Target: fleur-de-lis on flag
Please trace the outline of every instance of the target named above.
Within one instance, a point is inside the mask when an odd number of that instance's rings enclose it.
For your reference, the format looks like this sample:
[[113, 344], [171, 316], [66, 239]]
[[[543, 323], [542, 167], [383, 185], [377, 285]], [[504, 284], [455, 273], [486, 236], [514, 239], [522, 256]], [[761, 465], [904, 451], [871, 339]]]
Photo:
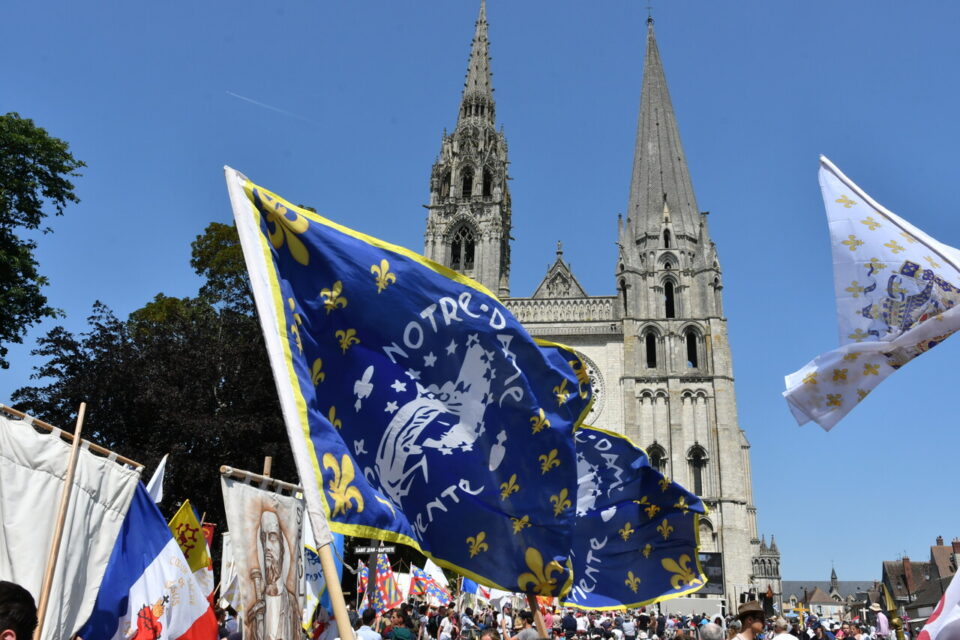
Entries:
[[480, 531], [476, 536], [471, 536], [465, 539], [469, 546], [470, 558], [474, 557], [480, 553], [489, 550], [489, 545], [485, 542], [486, 534], [484, 531]]
[[559, 407], [565, 404], [569, 398], [570, 392], [567, 388], [567, 379], [563, 379], [560, 385], [553, 387], [553, 393], [555, 394]]
[[343, 290], [342, 281], [337, 279], [329, 289], [325, 288], [321, 289], [320, 295], [324, 302], [324, 306], [328, 315], [334, 310], [338, 308], [342, 308], [347, 306], [348, 302], [347, 298], [341, 294]]
[[636, 577], [632, 571], [628, 571], [627, 578], [624, 582], [634, 593], [637, 593], [641, 580], [637, 575]]
[[666, 477], [664, 477], [660, 479], [659, 484], [661, 491], [662, 492], [664, 492], [669, 488], [670, 484], [670, 479]]
[[580, 398], [585, 399], [588, 397], [588, 391], [590, 384], [589, 374], [583, 362], [579, 358], [577, 359], [568, 361], [577, 378]]
[[345, 330], [339, 330], [335, 332], [335, 336], [338, 340], [342, 352], [344, 355], [351, 346], [360, 342], [360, 339], [356, 337], [356, 330], [352, 328], [349, 328]]
[[529, 547], [525, 553], [525, 561], [530, 571], [522, 573], [518, 580], [518, 587], [520, 591], [528, 592], [527, 585], [536, 594], [542, 596], [553, 596], [558, 586], [557, 582], [558, 574], [562, 574], [563, 569], [557, 561], [553, 560], [544, 565], [542, 554], [535, 548]]
[[349, 510], [351, 501], [355, 504], [357, 512], [363, 512], [364, 501], [359, 489], [351, 484], [355, 476], [354, 466], [349, 456], [344, 454], [339, 465], [334, 455], [330, 453], [325, 453], [323, 459], [324, 468], [330, 469], [333, 473], [333, 479], [329, 482], [328, 494], [335, 504], [331, 515], [345, 514]]
[[326, 378], [326, 374], [323, 370], [323, 363], [321, 358], [314, 359], [311, 369], [311, 380], [315, 387]]
[[629, 538], [635, 531], [632, 527], [630, 522], [627, 522], [619, 531], [621, 538], [626, 542]]
[[532, 426], [532, 432], [536, 434], [552, 425], [546, 417], [544, 410], [540, 407], [538, 415], [532, 416], [529, 420]]
[[309, 254], [303, 242], [296, 236], [305, 232], [309, 227], [309, 223], [306, 218], [299, 213], [286, 207], [277, 200], [257, 189], [257, 195], [263, 204], [266, 211], [266, 219], [268, 236], [273, 247], [278, 250], [286, 244], [291, 255], [299, 264], [306, 266], [309, 262]]
[[293, 334], [298, 351], [302, 354], [303, 350], [302, 341], [299, 328], [302, 323], [302, 319], [299, 313], [295, 312], [296, 305], [294, 300], [291, 296], [288, 300], [288, 304], [289, 308], [292, 313], [294, 321], [290, 326], [290, 332]]
[[500, 484], [500, 495], [502, 500], [506, 500], [511, 495], [519, 491], [521, 486], [517, 482], [517, 474], [512, 474], [506, 482]]
[[332, 405], [329, 411], [327, 417], [330, 423], [338, 430], [342, 428], [342, 421], [336, 417], [336, 407]]
[[550, 497], [550, 501], [554, 506], [554, 515], [559, 516], [565, 509], [570, 508], [572, 504], [568, 497], [569, 493], [567, 488], [562, 488], [558, 495], [553, 495]]
[[678, 500], [673, 506], [676, 508], [681, 510], [685, 516], [688, 512], [690, 506], [686, 501], [686, 497], [681, 495]]
[[558, 449], [552, 449], [549, 453], [538, 456], [538, 459], [540, 463], [541, 474], [543, 475], [552, 469], [560, 466], [561, 462], [558, 458]]
[[648, 517], [648, 518], [652, 519], [659, 511], [660, 507], [656, 505], [649, 502], [648, 496], [642, 496], [641, 500], [634, 500], [635, 503], [643, 507]]
[[682, 554], [677, 561], [670, 558], [664, 558], [661, 562], [664, 569], [674, 574], [671, 578], [671, 586], [675, 589], [680, 589], [684, 586], [690, 586], [702, 583], [702, 580], [695, 575], [690, 565], [691, 561], [691, 557], [686, 554]]
[[650, 555], [653, 549], [651, 544], [647, 543], [644, 547], [642, 551], [644, 558], [649, 558]]
[[511, 520], [513, 528], [513, 533], [516, 534], [520, 533], [525, 527], [531, 526], [529, 515], [525, 515], [520, 518], [515, 517], [511, 517]]
[[674, 531], [674, 527], [667, 522], [669, 521], [665, 518], [659, 526], [658, 524], [657, 530], [663, 537], [665, 541], [669, 538], [670, 534]]
[[370, 272], [375, 275], [375, 279], [377, 288], [377, 294], [381, 293], [387, 286], [397, 281], [396, 275], [390, 271], [390, 265], [387, 259], [382, 259], [379, 265], [372, 265], [370, 268]]

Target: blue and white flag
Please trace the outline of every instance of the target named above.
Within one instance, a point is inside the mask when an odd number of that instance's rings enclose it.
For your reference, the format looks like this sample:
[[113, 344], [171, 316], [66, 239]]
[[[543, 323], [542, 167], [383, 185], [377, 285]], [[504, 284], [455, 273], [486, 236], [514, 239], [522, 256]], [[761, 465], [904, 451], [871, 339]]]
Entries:
[[106, 570], [96, 601], [93, 614], [76, 635], [86, 640], [120, 640], [132, 638], [152, 638], [196, 640], [216, 640], [217, 624], [212, 608], [153, 499], [142, 484], [138, 484]]
[[698, 497], [665, 477], [650, 465], [647, 454], [624, 436], [593, 427], [584, 426], [576, 432], [578, 475], [578, 488], [573, 552], [574, 586], [564, 599], [563, 605], [586, 609], [618, 609], [645, 605], [693, 593], [706, 585], [706, 578], [698, 561], [698, 538], [699, 516], [705, 513], [705, 507]]
[[333, 531], [411, 545], [443, 565], [486, 584], [544, 595], [558, 595], [570, 576], [566, 563], [571, 539], [573, 508], [555, 509], [577, 492], [572, 431], [590, 407], [590, 380], [574, 352], [534, 341], [496, 297], [478, 283], [406, 249], [355, 231], [293, 205], [227, 168], [227, 182], [286, 423], [309, 508], [323, 510]]
[[785, 399], [800, 425], [812, 420], [827, 431], [862, 401], [882, 380], [920, 354], [926, 352], [960, 329], [960, 250], [942, 244], [877, 203], [821, 155], [819, 177], [831, 235], [840, 347], [821, 355], [785, 379]]
[[[302, 622], [304, 629], [309, 631], [310, 625], [313, 620], [318, 606], [323, 607], [332, 618], [333, 613], [330, 596], [322, 569], [318, 546], [315, 540], [309, 518], [304, 518], [303, 543], [304, 549], [303, 560], [305, 599]], [[344, 549], [344, 536], [340, 534], [333, 534], [334, 560], [338, 579], [342, 579], [343, 566], [342, 561]]]

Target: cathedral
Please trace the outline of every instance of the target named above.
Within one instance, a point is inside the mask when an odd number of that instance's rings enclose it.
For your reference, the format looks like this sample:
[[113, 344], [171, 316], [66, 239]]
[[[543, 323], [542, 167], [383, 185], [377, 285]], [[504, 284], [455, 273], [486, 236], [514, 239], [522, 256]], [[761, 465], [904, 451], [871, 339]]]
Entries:
[[646, 450], [653, 465], [703, 498], [710, 511], [700, 524], [701, 560], [718, 569], [707, 576], [723, 577], [702, 590], [734, 606], [748, 594], [781, 598], [779, 551], [760, 542], [753, 499], [749, 443], [738, 421], [731, 354], [722, 302], [723, 280], [717, 250], [710, 237], [707, 214], [698, 209], [654, 33], [653, 20], [649, 18], [639, 119], [626, 219], [618, 221], [618, 255], [612, 256], [614, 295], [588, 295], [572, 272], [558, 243], [555, 260], [530, 297], [510, 296], [511, 200], [508, 184], [508, 146], [503, 131], [496, 128], [496, 106], [493, 95], [485, 4], [481, 4], [455, 129], [443, 137], [439, 156], [432, 168], [424, 250], [425, 256], [477, 280], [495, 293], [534, 336], [575, 347], [588, 365], [596, 400], [587, 423], [622, 433]]

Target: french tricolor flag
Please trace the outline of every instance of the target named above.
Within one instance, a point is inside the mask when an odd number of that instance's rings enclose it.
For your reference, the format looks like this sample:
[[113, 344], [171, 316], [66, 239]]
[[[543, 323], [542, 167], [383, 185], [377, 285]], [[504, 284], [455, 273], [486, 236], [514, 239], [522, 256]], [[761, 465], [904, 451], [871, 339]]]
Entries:
[[91, 617], [77, 635], [86, 640], [217, 640], [217, 623], [211, 606], [192, 573], [180, 549], [157, 506], [141, 483], [137, 488], [113, 550]]

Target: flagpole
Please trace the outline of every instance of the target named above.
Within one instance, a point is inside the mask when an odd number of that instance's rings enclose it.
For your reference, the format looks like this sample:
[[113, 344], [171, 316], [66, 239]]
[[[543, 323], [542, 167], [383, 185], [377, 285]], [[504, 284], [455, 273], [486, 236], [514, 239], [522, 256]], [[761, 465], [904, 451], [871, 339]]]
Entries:
[[66, 515], [72, 490], [73, 480], [81, 442], [81, 433], [85, 414], [86, 404], [81, 402], [79, 409], [67, 468], [55, 527], [39, 597], [37, 616], [38, 622], [34, 634], [34, 640], [40, 640], [42, 633], [57, 561], [61, 544]]
[[527, 594], [527, 601], [533, 614], [536, 628], [540, 638], [548, 638], [544, 620], [537, 603], [536, 596], [533, 594]]

